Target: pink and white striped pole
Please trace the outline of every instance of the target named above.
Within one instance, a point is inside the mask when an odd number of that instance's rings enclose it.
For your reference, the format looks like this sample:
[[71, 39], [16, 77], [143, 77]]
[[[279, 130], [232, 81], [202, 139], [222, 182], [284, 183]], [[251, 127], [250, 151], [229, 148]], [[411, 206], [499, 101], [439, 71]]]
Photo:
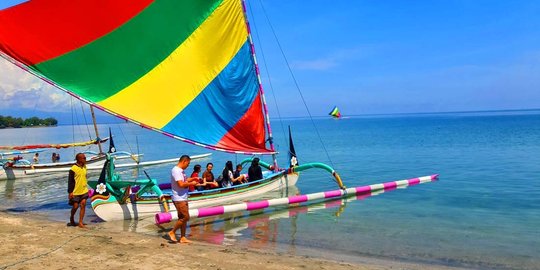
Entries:
[[[198, 218], [224, 214], [233, 212], [258, 210], [274, 206], [278, 206], [305, 202], [323, 199], [337, 198], [352, 195], [363, 195], [370, 194], [374, 192], [382, 192], [391, 190], [434, 181], [438, 179], [439, 174], [437, 174], [404, 180], [395, 181], [383, 183], [364, 186], [349, 188], [345, 190], [337, 190], [293, 196], [289, 197], [258, 201], [241, 203], [237, 204], [211, 207], [206, 208], [194, 209], [189, 210], [190, 217]], [[171, 212], [166, 213], [157, 213], [155, 217], [156, 224], [161, 224], [171, 221], [172, 217]]]

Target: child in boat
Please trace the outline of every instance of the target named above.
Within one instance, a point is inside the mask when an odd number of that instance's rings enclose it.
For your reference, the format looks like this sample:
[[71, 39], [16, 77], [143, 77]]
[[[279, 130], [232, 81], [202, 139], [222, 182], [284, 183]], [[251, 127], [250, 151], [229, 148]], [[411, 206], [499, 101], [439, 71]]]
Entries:
[[221, 187], [230, 187], [230, 186], [243, 183], [245, 180], [245, 176], [241, 176], [237, 178], [234, 177], [233, 170], [233, 165], [232, 161], [227, 161], [224, 169], [222, 173], [222, 176]]
[[208, 163], [206, 166], [206, 170], [203, 174], [202, 177], [206, 183], [206, 189], [210, 189], [219, 187], [219, 185], [217, 181], [215, 179], [214, 175], [212, 171], [213, 167], [213, 163]]
[[242, 165], [240, 164], [238, 164], [234, 173], [233, 174], [234, 179], [237, 179], [237, 181], [233, 181], [235, 185], [236, 184], [248, 183], [246, 182], [248, 182], [245, 175], [241, 173], [242, 169]]
[[38, 164], [39, 162], [39, 153], [35, 153], [34, 157], [33, 158], [33, 162], [34, 164]]

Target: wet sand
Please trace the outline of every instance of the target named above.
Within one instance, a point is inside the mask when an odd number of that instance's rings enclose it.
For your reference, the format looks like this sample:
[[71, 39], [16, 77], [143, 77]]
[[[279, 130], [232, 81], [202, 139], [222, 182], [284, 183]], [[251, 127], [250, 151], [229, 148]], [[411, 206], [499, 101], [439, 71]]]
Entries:
[[116, 230], [101, 223], [89, 223], [87, 229], [68, 227], [65, 223], [49, 220], [45, 217], [31, 212], [16, 214], [0, 212], [0, 269], [81, 269], [91, 267], [114, 269], [259, 269], [330, 269], [334, 270], [349, 269], [458, 269], [452, 267], [425, 265], [365, 258], [365, 262], [360, 265], [343, 262], [324, 260], [318, 258], [297, 256], [254, 249], [215, 245], [199, 242], [188, 244], [171, 243], [162, 237]]

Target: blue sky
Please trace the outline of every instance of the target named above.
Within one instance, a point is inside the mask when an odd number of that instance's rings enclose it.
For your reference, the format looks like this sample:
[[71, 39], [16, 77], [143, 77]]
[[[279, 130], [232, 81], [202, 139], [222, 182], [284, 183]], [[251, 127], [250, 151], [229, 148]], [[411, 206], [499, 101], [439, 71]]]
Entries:
[[[336, 104], [344, 115], [368, 114], [520, 109], [540, 108], [540, 33], [540, 1], [333, 1], [267, 0], [262, 1], [312, 115], [326, 115]], [[247, 1], [256, 18], [251, 18], [252, 27], [259, 35], [254, 37], [257, 44], [257, 56], [260, 63], [264, 58], [269, 70], [269, 77], [265, 71], [265, 65], [261, 64], [263, 81], [272, 116], [276, 116], [274, 94], [282, 116], [303, 116], [307, 114], [275, 41], [262, 12], [259, 0]], [[0, 65], [0, 110], [9, 108], [13, 115], [19, 109], [65, 112], [70, 110], [68, 96], [26, 75], [2, 61]], [[0, 8], [11, 1], [2, 0]]]

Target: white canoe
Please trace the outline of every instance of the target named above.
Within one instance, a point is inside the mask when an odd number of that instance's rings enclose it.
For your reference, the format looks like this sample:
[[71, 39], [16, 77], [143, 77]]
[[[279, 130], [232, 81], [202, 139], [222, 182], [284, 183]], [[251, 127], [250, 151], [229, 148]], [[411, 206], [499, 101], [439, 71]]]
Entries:
[[[234, 186], [231, 188], [224, 188], [191, 193], [189, 200], [189, 205], [190, 209], [196, 209], [204, 207], [214, 206], [234, 202], [240, 202], [250, 198], [273, 197], [271, 198], [291, 196], [286, 192], [288, 187], [295, 185], [298, 179], [298, 174], [294, 173], [286, 174], [279, 172], [261, 180], [242, 185]], [[97, 216], [106, 221], [128, 219], [139, 219], [145, 217], [153, 216], [159, 212], [163, 212], [163, 204], [154, 196], [136, 198], [133, 193], [124, 204], [119, 204], [114, 196], [110, 195], [106, 196], [98, 195], [94, 195], [91, 199], [91, 204], [93, 209]], [[167, 200], [168, 207], [172, 212], [176, 212], [169, 195], [165, 195]]]

